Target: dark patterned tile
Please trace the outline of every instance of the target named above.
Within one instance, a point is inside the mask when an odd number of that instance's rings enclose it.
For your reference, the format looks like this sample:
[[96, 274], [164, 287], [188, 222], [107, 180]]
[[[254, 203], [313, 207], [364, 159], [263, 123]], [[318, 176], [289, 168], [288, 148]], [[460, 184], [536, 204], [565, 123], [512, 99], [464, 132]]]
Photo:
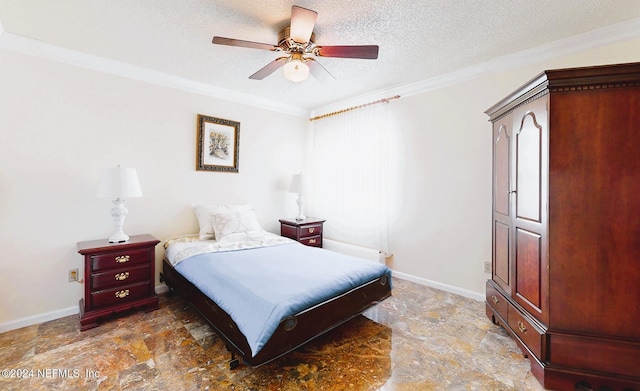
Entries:
[[[0, 390], [60, 390], [65, 389], [100, 390], [165, 390], [169, 389], [192, 390], [449, 390], [543, 390], [529, 372], [529, 364], [510, 337], [501, 329], [492, 325], [484, 313], [483, 303], [406, 281], [395, 279], [393, 296], [374, 308], [280, 359], [257, 368], [242, 366], [232, 371], [227, 367], [230, 356], [223, 342], [200, 315], [177, 296], [161, 296], [159, 309], [151, 312], [135, 311], [103, 321], [99, 327], [80, 333], [76, 315], [0, 334], [0, 368], [41, 370], [42, 375], [23, 378], [0, 378]], [[69, 370], [54, 374], [46, 369]]]

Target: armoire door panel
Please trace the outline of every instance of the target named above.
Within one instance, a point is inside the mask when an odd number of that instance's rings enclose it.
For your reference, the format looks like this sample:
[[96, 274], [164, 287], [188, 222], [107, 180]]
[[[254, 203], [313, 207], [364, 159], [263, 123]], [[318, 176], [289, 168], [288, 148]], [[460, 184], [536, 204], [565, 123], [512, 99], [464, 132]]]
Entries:
[[516, 132], [516, 217], [537, 222], [541, 222], [541, 168], [542, 146], [542, 126], [538, 123], [535, 112], [528, 111], [521, 117], [519, 127]]
[[541, 235], [520, 229], [516, 229], [516, 238], [515, 259], [516, 275], [515, 286], [516, 300], [534, 315], [542, 311], [541, 288], [542, 277], [541, 264]]
[[507, 124], [501, 123], [496, 125], [494, 133], [494, 192], [495, 212], [507, 216], [509, 215], [510, 178], [510, 148], [511, 142]]
[[510, 226], [501, 223], [495, 220], [494, 231], [494, 246], [495, 244], [494, 252], [493, 279], [505, 290], [510, 293], [510, 274], [509, 259], [510, 237]]

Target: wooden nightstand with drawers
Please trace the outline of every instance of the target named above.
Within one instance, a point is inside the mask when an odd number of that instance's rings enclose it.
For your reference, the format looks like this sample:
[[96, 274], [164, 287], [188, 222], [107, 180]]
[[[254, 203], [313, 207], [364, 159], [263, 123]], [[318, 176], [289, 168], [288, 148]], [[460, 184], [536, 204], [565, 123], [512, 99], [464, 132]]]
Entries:
[[308, 217], [304, 220], [296, 220], [295, 218], [287, 219], [280, 219], [281, 227], [281, 235], [297, 241], [309, 246], [322, 247], [323, 229], [323, 224], [326, 220], [310, 217]]
[[99, 319], [117, 313], [136, 308], [144, 308], [150, 311], [158, 308], [158, 298], [155, 292], [155, 247], [160, 241], [150, 235], [131, 236], [128, 242], [122, 243], [109, 243], [107, 239], [88, 241], [78, 243], [78, 252], [84, 256], [84, 298], [80, 300], [80, 321], [81, 331], [96, 327]]

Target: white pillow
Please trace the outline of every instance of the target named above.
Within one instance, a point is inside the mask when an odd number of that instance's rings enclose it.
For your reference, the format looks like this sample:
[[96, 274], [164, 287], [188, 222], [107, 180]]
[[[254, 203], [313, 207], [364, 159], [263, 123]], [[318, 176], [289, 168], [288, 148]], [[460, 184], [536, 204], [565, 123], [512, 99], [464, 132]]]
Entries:
[[216, 240], [221, 240], [227, 236], [239, 233], [249, 233], [262, 232], [263, 230], [258, 221], [253, 210], [244, 210], [246, 211], [241, 211], [210, 213], [213, 228]]
[[215, 233], [210, 214], [212, 213], [239, 212], [253, 210], [252, 206], [247, 204], [248, 205], [217, 205], [213, 206], [207, 205], [197, 205], [193, 206], [193, 209], [198, 221], [199, 227], [199, 239], [204, 240], [215, 239]]

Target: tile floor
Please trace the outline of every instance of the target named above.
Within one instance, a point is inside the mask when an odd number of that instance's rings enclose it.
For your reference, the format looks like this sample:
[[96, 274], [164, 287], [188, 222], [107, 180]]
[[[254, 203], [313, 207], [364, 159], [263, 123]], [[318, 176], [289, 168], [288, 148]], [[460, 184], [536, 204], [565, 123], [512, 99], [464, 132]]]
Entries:
[[81, 333], [76, 315], [0, 334], [0, 390], [327, 390], [543, 390], [529, 371], [529, 363], [505, 332], [491, 323], [485, 315], [484, 303], [395, 278], [393, 296], [366, 313], [280, 359], [255, 369], [242, 365], [233, 371], [228, 368], [229, 355], [223, 343], [197, 313], [178, 296], [161, 296], [160, 309], [152, 312], [133, 312], [106, 321], [96, 328]]

